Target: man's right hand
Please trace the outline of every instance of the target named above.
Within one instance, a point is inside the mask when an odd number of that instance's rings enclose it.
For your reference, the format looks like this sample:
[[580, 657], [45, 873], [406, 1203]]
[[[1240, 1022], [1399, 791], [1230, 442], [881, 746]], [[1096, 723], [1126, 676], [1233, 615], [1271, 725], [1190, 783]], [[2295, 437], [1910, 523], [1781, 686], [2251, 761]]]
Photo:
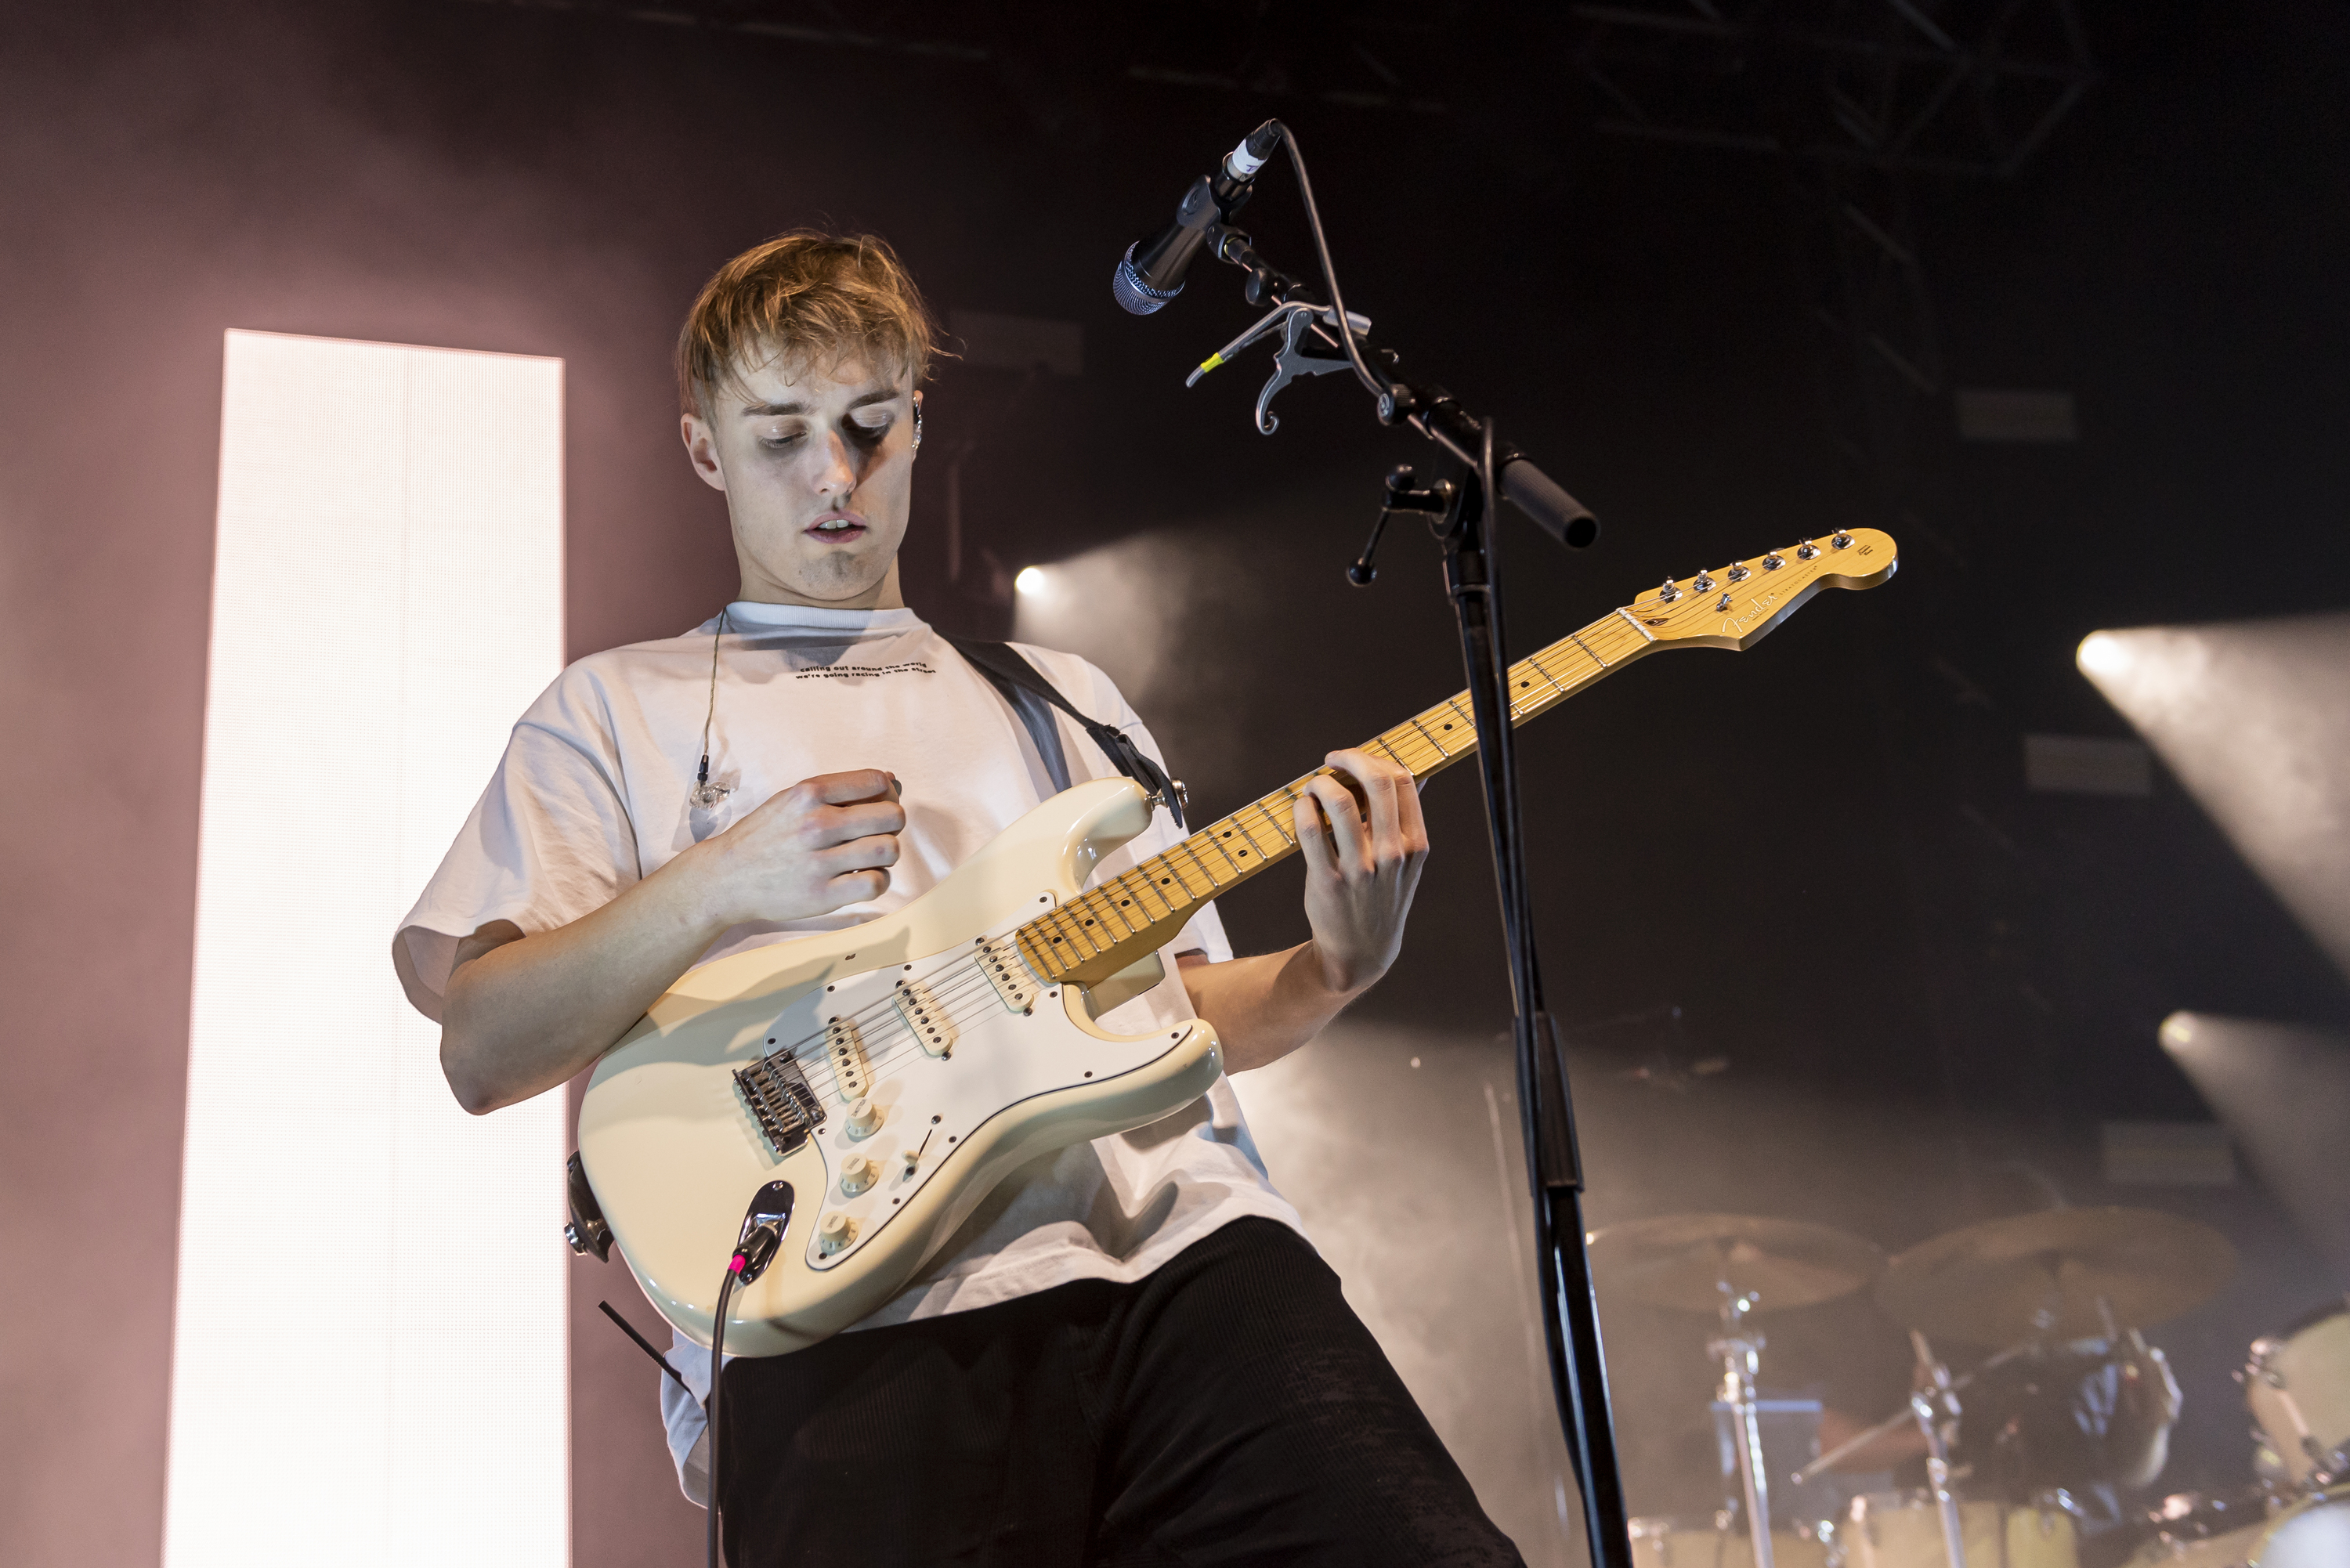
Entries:
[[526, 936], [512, 921], [496, 921], [463, 940], [444, 994], [441, 1059], [452, 1091], [465, 1109], [479, 1114], [552, 1088], [593, 1064], [729, 926], [810, 919], [877, 897], [889, 887], [906, 819], [896, 778], [880, 770], [859, 770], [810, 777], [773, 796], [729, 829], [691, 847], [599, 909], [566, 926]]
[[701, 858], [712, 918], [722, 926], [750, 922], [785, 922], [811, 918], [878, 897], [888, 889], [907, 819], [896, 777], [881, 770], [866, 769], [812, 776], [775, 794], [736, 824], [688, 852]]

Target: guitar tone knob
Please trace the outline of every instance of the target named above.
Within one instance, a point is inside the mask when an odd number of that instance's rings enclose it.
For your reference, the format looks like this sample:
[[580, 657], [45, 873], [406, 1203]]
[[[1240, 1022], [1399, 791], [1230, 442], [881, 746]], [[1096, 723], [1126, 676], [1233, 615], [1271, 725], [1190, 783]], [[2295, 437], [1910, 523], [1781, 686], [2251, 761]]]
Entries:
[[819, 1252], [826, 1255], [837, 1253], [850, 1244], [855, 1236], [855, 1225], [846, 1215], [837, 1212], [826, 1216], [818, 1227], [817, 1241]]
[[879, 1168], [875, 1160], [860, 1156], [854, 1156], [846, 1160], [841, 1167], [840, 1186], [844, 1195], [854, 1196], [870, 1189], [879, 1175]]
[[866, 1097], [859, 1097], [850, 1105], [845, 1121], [846, 1129], [851, 1137], [860, 1139], [870, 1136], [881, 1124], [880, 1109]]

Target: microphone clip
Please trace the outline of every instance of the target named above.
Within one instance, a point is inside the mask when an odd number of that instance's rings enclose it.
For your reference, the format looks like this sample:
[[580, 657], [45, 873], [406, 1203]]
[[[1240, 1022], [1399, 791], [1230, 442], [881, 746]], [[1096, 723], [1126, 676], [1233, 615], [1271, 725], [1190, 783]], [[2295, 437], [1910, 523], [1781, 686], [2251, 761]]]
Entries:
[[[1263, 317], [1198, 366], [1186, 379], [1187, 389], [1258, 340], [1280, 330], [1282, 345], [1276, 349], [1274, 372], [1261, 390], [1256, 402], [1255, 423], [1259, 433], [1270, 436], [1278, 429], [1278, 418], [1270, 408], [1274, 398], [1297, 377], [1352, 369], [1352, 364], [1343, 350], [1334, 355], [1307, 351], [1307, 334], [1318, 332], [1324, 342], [1333, 341], [1328, 334], [1336, 329], [1337, 315], [1333, 307], [1304, 300], [1289, 300], [1277, 305]], [[1372, 325], [1367, 316], [1349, 311], [1346, 327], [1358, 337], [1367, 337]]]

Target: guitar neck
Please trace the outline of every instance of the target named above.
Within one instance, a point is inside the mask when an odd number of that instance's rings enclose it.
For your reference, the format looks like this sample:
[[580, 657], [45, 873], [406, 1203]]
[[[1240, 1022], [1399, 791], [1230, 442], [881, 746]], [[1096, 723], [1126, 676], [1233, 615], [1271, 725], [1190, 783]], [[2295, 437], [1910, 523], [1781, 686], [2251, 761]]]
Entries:
[[[1020, 928], [1015, 938], [1032, 970], [1050, 981], [1091, 986], [1171, 941], [1197, 908], [1296, 852], [1292, 821], [1308, 780], [1335, 772], [1326, 765], [1195, 831], [1177, 845]], [[1659, 646], [1655, 637], [1621, 609], [1513, 664], [1510, 672], [1511, 722], [1520, 725]], [[1363, 743], [1361, 750], [1388, 756], [1422, 781], [1473, 753], [1477, 745], [1468, 691], [1463, 691]]]

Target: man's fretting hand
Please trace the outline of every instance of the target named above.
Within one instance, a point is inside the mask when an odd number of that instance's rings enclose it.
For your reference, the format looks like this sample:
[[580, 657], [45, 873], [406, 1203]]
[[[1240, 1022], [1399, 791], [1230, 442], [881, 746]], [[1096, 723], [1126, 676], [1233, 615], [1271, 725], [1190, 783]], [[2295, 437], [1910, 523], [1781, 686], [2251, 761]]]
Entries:
[[721, 924], [804, 919], [877, 898], [889, 888], [907, 819], [894, 774], [868, 769], [816, 775], [775, 794], [739, 822], [688, 852], [701, 858], [711, 915]]
[[1329, 753], [1326, 763], [1354, 780], [1363, 794], [1366, 812], [1339, 778], [1319, 774], [1309, 780], [1293, 815], [1293, 829], [1306, 863], [1305, 907], [1326, 983], [1332, 992], [1351, 995], [1366, 989], [1386, 972], [1399, 952], [1406, 919], [1429, 848], [1416, 784], [1409, 773], [1394, 763], [1356, 749]]

